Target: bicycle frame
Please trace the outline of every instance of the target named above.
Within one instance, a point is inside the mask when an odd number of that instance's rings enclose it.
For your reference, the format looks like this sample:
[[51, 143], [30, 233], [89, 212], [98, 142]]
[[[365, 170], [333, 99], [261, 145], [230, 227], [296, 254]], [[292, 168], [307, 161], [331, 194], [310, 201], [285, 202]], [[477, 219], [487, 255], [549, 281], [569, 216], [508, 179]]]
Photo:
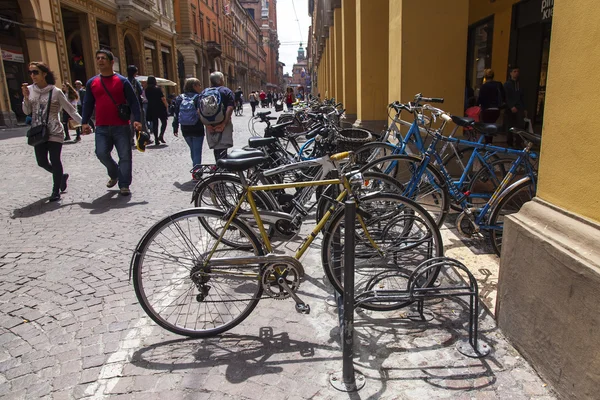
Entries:
[[[213, 247], [206, 258], [205, 265], [209, 265], [210, 261], [218, 246], [221, 242], [227, 230], [234, 219], [237, 216], [242, 204], [247, 200], [257, 225], [266, 250], [269, 255], [273, 251], [271, 243], [263, 223], [260, 212], [257, 207], [254, 199], [253, 192], [260, 191], [282, 190], [287, 189], [317, 186], [336, 185], [342, 185], [344, 189], [335, 200], [336, 204], [342, 202], [348, 195], [352, 193], [352, 189], [348, 180], [342, 173], [340, 178], [334, 179], [282, 184], [263, 185], [247, 186], [228, 219]], [[327, 211], [312, 231], [304, 240], [296, 252], [294, 259], [299, 260], [307, 250], [318, 234], [324, 227], [335, 210], [336, 206], [334, 203]], [[366, 236], [373, 248], [380, 252], [379, 248], [369, 234], [365, 223], [361, 216], [356, 215], [364, 231]], [[333, 155], [329, 157], [323, 157], [329, 161], [339, 161], [349, 156], [348, 152]], [[309, 163], [314, 161], [308, 161], [304, 163]], [[239, 175], [243, 178], [243, 173]]]

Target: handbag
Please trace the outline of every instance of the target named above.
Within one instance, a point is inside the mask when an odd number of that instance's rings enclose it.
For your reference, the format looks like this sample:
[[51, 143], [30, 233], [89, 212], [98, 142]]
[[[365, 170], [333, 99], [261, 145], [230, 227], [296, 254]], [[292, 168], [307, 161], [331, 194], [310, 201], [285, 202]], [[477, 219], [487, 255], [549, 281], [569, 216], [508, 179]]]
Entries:
[[75, 120], [71, 119], [69, 119], [68, 122], [68, 126], [70, 130], [75, 130], [81, 126], [81, 124], [77, 123]]
[[50, 91], [46, 110], [46, 115], [45, 120], [41, 124], [31, 128], [27, 132], [27, 143], [32, 146], [36, 146], [47, 142], [49, 139], [48, 121], [53, 90]]
[[117, 108], [119, 118], [125, 121], [129, 121], [131, 113], [131, 111], [130, 107], [126, 104], [117, 104], [114, 99], [110, 93], [107, 89], [103, 81], [101, 76], [99, 74], [100, 81], [105, 91], [114, 104]]

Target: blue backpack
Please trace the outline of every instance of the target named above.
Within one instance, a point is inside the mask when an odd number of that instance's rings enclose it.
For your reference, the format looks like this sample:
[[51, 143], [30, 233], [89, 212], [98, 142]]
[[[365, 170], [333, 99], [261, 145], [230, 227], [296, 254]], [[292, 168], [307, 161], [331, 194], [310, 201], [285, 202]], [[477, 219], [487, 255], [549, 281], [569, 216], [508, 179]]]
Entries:
[[201, 121], [206, 125], [213, 125], [221, 123], [224, 120], [225, 116], [223, 109], [221, 94], [218, 87], [211, 87], [203, 90], [203, 91], [200, 95], [199, 108]]
[[198, 110], [196, 105], [196, 101], [199, 95], [195, 95], [190, 97], [185, 94], [181, 95], [182, 100], [179, 108], [179, 112], [178, 117], [180, 125], [185, 126], [193, 126], [197, 124], [199, 120]]

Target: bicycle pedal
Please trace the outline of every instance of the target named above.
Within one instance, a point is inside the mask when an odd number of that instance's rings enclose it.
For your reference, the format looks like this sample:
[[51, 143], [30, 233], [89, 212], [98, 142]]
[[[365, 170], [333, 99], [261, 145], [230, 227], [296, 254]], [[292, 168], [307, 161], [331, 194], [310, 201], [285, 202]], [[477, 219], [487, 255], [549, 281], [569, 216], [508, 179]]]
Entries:
[[308, 315], [309, 313], [310, 315], [310, 306], [307, 304], [296, 304], [295, 307], [297, 312]]

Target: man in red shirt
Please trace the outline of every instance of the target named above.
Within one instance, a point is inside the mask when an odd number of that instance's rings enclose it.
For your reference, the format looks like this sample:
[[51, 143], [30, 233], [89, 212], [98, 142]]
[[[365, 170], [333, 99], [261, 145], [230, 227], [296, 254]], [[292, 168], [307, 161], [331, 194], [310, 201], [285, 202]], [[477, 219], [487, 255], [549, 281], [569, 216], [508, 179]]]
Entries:
[[[113, 54], [107, 50], [101, 49], [96, 52], [96, 63], [100, 73], [89, 80], [86, 85], [86, 95], [83, 103], [82, 118], [82, 133], [86, 135], [91, 133], [91, 129], [88, 124], [93, 111], [96, 106], [96, 125], [95, 136], [96, 154], [98, 158], [106, 168], [110, 179], [106, 186], [112, 188], [118, 183], [121, 195], [127, 196], [131, 194], [129, 187], [132, 180], [132, 148], [130, 142], [130, 135], [129, 118], [130, 112], [134, 117], [134, 127], [137, 131], [141, 131], [140, 107], [137, 97], [130, 82], [123, 76], [114, 72], [113, 68], [114, 62]], [[118, 165], [110, 155], [114, 146], [117, 151], [119, 159]]]

